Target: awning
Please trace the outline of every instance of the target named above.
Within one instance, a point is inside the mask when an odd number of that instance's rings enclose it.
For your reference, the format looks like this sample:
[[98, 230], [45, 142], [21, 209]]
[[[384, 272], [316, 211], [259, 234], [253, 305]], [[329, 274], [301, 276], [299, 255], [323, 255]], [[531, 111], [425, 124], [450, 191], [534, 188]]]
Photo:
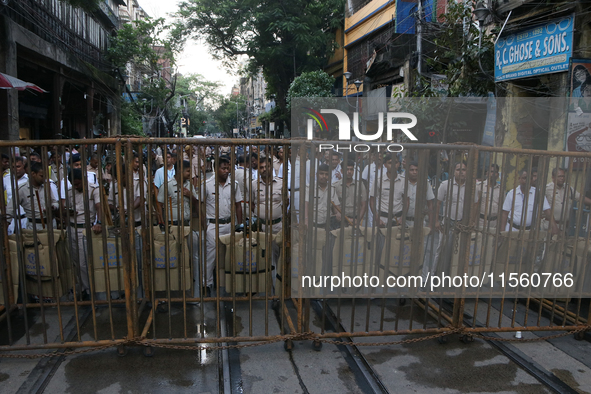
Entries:
[[23, 81], [19, 79], [3, 73], [0, 73], [0, 89], [16, 89], [22, 91], [28, 89], [41, 93], [49, 93], [36, 85], [28, 82]]

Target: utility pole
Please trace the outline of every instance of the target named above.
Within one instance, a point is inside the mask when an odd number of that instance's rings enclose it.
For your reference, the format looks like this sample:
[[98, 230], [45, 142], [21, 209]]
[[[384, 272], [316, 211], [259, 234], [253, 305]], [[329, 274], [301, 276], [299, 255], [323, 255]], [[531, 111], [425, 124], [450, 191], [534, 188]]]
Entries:
[[418, 87], [421, 88], [422, 86], [421, 75], [422, 77], [422, 11], [423, 13], [422, 6], [422, 0], [418, 0], [418, 16], [417, 21], [418, 19], [417, 28], [417, 51], [418, 55], [417, 70], [419, 76], [418, 81]]

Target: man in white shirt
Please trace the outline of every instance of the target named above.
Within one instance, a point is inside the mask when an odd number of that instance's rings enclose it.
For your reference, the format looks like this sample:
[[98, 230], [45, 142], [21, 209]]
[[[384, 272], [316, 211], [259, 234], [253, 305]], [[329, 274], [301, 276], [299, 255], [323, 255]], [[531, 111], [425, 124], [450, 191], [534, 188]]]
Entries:
[[[170, 180], [174, 177], [175, 173], [175, 169], [174, 165], [176, 161], [176, 157], [171, 153], [167, 153], [166, 155], [167, 167], [166, 165], [167, 175], [167, 179]], [[154, 176], [154, 184], [157, 189], [160, 189], [165, 180], [164, 179], [164, 172], [165, 168], [161, 166], [156, 172]]]
[[336, 151], [331, 151], [330, 158], [330, 166], [332, 171], [331, 174], [331, 183], [334, 184], [339, 181], [343, 178], [342, 172], [341, 161], [341, 155]]
[[[536, 199], [537, 189], [531, 185], [527, 191], [528, 174], [527, 170], [522, 170], [519, 174], [519, 187], [508, 192], [503, 203], [503, 210], [500, 224], [502, 229], [509, 231], [530, 230], [532, 226], [541, 222], [535, 218], [537, 209], [536, 204]], [[546, 219], [550, 221], [551, 230], [553, 234], [558, 234], [558, 227], [551, 212], [549, 204], [545, 196], [541, 196], [543, 200], [541, 200], [543, 214]]]
[[[398, 163], [395, 155], [389, 154], [384, 160], [384, 165], [386, 169], [384, 176], [374, 178], [374, 183], [370, 183], [369, 193], [370, 207], [373, 217], [378, 227], [395, 226], [402, 224], [402, 216], [404, 208], [408, 208], [409, 201], [404, 189], [405, 185], [405, 178], [397, 174]], [[388, 224], [388, 219], [391, 213], [391, 222]], [[391, 201], [390, 199], [390, 193], [393, 193]]]
[[[216, 263], [217, 242], [219, 236], [229, 234], [234, 230], [231, 226], [232, 220], [232, 203], [234, 206], [236, 215], [234, 224], [239, 224], [243, 223], [242, 207], [243, 197], [237, 182], [232, 185], [229, 176], [231, 166], [230, 161], [226, 156], [220, 156], [216, 164], [216, 174], [204, 183], [203, 197], [204, 201], [207, 224], [206, 241], [206, 262], [205, 275], [206, 285], [210, 294], [214, 285], [213, 280], [213, 276]], [[232, 186], [235, 192], [232, 195]]]
[[[192, 217], [191, 206], [194, 202], [198, 211], [198, 194], [197, 190], [193, 184], [191, 178], [191, 162], [187, 160], [183, 160], [175, 165], [175, 176], [169, 179], [166, 188], [163, 184], [159, 189], [157, 199], [159, 203], [163, 204], [164, 210], [167, 214], [169, 224], [176, 226], [190, 226], [190, 222]], [[191, 260], [191, 265], [193, 270], [194, 292], [193, 296], [198, 298], [200, 289], [199, 276], [199, 239], [197, 231], [191, 231], [187, 236], [186, 240], [192, 253]]]
[[497, 182], [499, 172], [499, 168], [497, 164], [491, 164], [486, 175], [486, 180], [476, 183], [476, 192], [478, 197], [479, 215], [479, 229], [492, 229], [496, 228], [499, 219], [500, 201], [500, 186]]
[[409, 201], [409, 206], [406, 215], [406, 226], [413, 227], [415, 223], [415, 217], [423, 218], [425, 214], [429, 216], [429, 226], [432, 230], [434, 228], [435, 218], [434, 204], [435, 198], [432, 187], [428, 180], [426, 180], [426, 208], [422, 206], [423, 214], [419, 216], [416, 205], [416, 199], [418, 180], [418, 172], [419, 170], [417, 161], [411, 161], [406, 172], [408, 178], [407, 193]]
[[[473, 204], [477, 204], [477, 196], [466, 196], [466, 165], [460, 161], [454, 165], [454, 174], [453, 178], [442, 182], [439, 187], [437, 194], [436, 218], [435, 227], [441, 234], [434, 261], [436, 267], [439, 266], [443, 272], [447, 272], [451, 261], [452, 247], [456, 237], [460, 235], [455, 233], [456, 223], [462, 220], [466, 201]], [[439, 217], [440, 211], [442, 214], [442, 221]], [[446, 256], [440, 261], [441, 256]]]
[[[26, 172], [27, 167], [25, 158], [19, 156], [14, 159], [15, 166], [14, 167], [14, 173], [16, 185], [16, 190], [28, 182], [29, 178]], [[20, 219], [20, 229], [25, 229], [27, 225], [27, 221], [24, 209], [19, 204], [18, 208], [18, 212], [15, 214], [17, 220], [12, 220], [8, 228], [8, 235], [12, 235], [18, 227], [16, 225], [16, 221]], [[4, 176], [4, 188], [7, 193], [6, 204], [12, 204], [12, 175]]]
[[258, 155], [255, 153], [251, 153], [245, 157], [241, 155], [237, 157], [238, 164], [234, 174], [235, 179], [245, 200], [243, 206], [243, 215], [245, 219], [250, 217], [250, 190], [252, 182], [258, 178], [258, 171], [253, 168], [253, 164], [256, 167], [258, 163]]
[[[309, 204], [310, 196], [310, 186], [307, 186], [305, 193], [304, 225], [309, 226], [325, 229], [327, 220], [330, 220], [331, 213], [337, 213], [333, 205], [340, 206], [340, 201], [336, 193], [336, 189], [332, 186], [330, 197], [328, 194], [329, 168], [327, 164], [323, 164], [318, 167], [317, 174], [317, 185], [312, 192], [313, 196], [312, 204]], [[340, 215], [338, 215], [336, 220], [340, 220]]]

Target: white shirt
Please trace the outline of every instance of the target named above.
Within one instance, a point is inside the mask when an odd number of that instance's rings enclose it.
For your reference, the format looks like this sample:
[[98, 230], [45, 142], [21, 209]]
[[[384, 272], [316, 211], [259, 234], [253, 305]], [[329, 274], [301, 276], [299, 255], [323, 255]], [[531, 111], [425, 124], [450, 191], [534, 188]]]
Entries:
[[[164, 171], [165, 167], [161, 167], [155, 172], [154, 179], [154, 184], [159, 190], [160, 188], [164, 182]], [[168, 178], [167, 180], [170, 181], [175, 175], [175, 170], [174, 165], [171, 170], [167, 170]]]
[[[536, 191], [536, 187], [530, 187], [528, 196], [524, 195], [520, 186], [508, 192], [503, 204], [503, 211], [509, 211], [509, 221], [519, 226], [524, 226], [528, 227], [531, 226], [532, 220], [534, 213], [534, 207]], [[543, 212], [551, 208], [545, 196], [543, 198]], [[507, 222], [506, 231], [510, 230], [510, 224]], [[515, 197], [515, 203], [514, 210], [512, 213], [514, 195]], [[527, 211], [523, 209], [526, 202], [527, 199]]]
[[[414, 185], [409, 180], [407, 188], [407, 192], [409, 199], [409, 205], [407, 213], [407, 217], [414, 217], [415, 215], [416, 196], [418, 181]], [[431, 201], [435, 199], [435, 197], [431, 185], [427, 179], [426, 201]]]

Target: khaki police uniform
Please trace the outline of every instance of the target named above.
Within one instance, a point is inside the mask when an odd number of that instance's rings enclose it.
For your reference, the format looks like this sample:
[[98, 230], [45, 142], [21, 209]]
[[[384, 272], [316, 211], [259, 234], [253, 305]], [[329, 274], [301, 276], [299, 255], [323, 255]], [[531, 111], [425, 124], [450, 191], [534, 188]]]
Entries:
[[100, 203], [100, 191], [99, 187], [93, 184], [89, 184], [88, 189], [80, 192], [73, 188], [68, 196], [68, 208], [75, 210], [75, 214], [68, 217], [69, 221], [68, 226], [68, 239], [70, 247], [71, 257], [74, 265], [79, 267], [79, 282], [82, 286], [82, 290], [86, 291], [90, 291], [86, 249], [86, 238], [83, 231], [87, 228], [86, 223], [86, 216], [85, 212], [84, 199], [88, 199], [89, 210], [88, 215], [90, 222], [88, 227], [91, 227], [98, 222], [96, 205]]
[[50, 178], [54, 183], [59, 184], [59, 180], [64, 178], [65, 177], [64, 172], [64, 166], [60, 164], [59, 168], [57, 165], [54, 165], [50, 166]]
[[[184, 188], [190, 190], [193, 198], [199, 199], [197, 190], [189, 178], [184, 181], [183, 187], [179, 187], [177, 179], [174, 177], [167, 182], [167, 191], [164, 184], [159, 188], [157, 200], [162, 203], [167, 213], [169, 222], [173, 225], [179, 226], [183, 225], [189, 227], [191, 224], [192, 213], [191, 212], [192, 198], [187, 197], [182, 194]], [[191, 252], [191, 266], [193, 273], [193, 280], [195, 284], [193, 297], [198, 297], [200, 292], [199, 271], [200, 267], [199, 260], [199, 235], [197, 231], [190, 231], [186, 239], [188, 245]], [[172, 217], [170, 216], [172, 210]]]
[[242, 205], [243, 213], [243, 218], [245, 219], [250, 217], [250, 192], [252, 181], [257, 179], [257, 175], [256, 170], [251, 169], [240, 166], [234, 170], [234, 176], [237, 183], [243, 196], [245, 201]]
[[[237, 202], [243, 202], [243, 196], [236, 180], [234, 183], [234, 193], [232, 196], [232, 187], [230, 175], [224, 184], [218, 184], [215, 174], [203, 184], [204, 189], [203, 196], [206, 207], [206, 218], [208, 223], [206, 237], [206, 286], [213, 286], [213, 277], [215, 266], [217, 246], [216, 222], [218, 226], [219, 235], [223, 235], [230, 234], [233, 230], [231, 227], [232, 206]], [[216, 220], [216, 203], [218, 206], [218, 215]]]
[[357, 181], [354, 178], [349, 185], [345, 181], [343, 194], [343, 180], [340, 180], [333, 185], [334, 188], [341, 204], [341, 208], [345, 215], [352, 220], [363, 219], [359, 217], [360, 211], [360, 207], [367, 203], [367, 189], [363, 182]]
[[[24, 182], [18, 187], [18, 197], [17, 204], [21, 206], [27, 219], [26, 229], [31, 230], [35, 227], [39, 230], [43, 229], [43, 222], [47, 223], [47, 218], [46, 209], [52, 209], [57, 210], [59, 207], [57, 196], [57, 189], [52, 181], [47, 181], [37, 188], [33, 187], [30, 181]], [[7, 216], [9, 219], [17, 216], [22, 218], [22, 211], [15, 214], [12, 203], [7, 205]], [[51, 200], [46, 205], [45, 190], [49, 186], [49, 194]], [[43, 212], [43, 221], [42, 220], [40, 212]], [[32, 200], [30, 197], [32, 187]], [[39, 200], [37, 200], [37, 193], [39, 196]], [[38, 206], [40, 201], [41, 208]], [[33, 211], [35, 215], [33, 220]], [[55, 229], [55, 220], [54, 227]]]
[[[251, 200], [254, 204], [254, 210], [253, 215], [257, 217], [261, 224], [261, 231], [266, 232], [270, 227], [272, 234], [277, 234], [282, 228], [283, 209], [282, 196], [282, 190], [283, 188], [282, 179], [278, 177], [273, 177], [269, 185], [262, 178], [252, 181], [251, 187], [252, 193]], [[273, 241], [271, 246], [272, 252], [272, 266], [274, 270], [277, 265], [280, 253], [279, 245]], [[276, 277], [275, 272], [272, 275], [274, 286]]]
[[252, 181], [251, 185], [252, 191], [251, 201], [255, 204], [253, 216], [256, 216], [263, 226], [262, 228], [264, 232], [268, 226], [272, 226], [272, 233], [276, 234], [281, 230], [282, 226], [281, 222], [283, 213], [282, 194], [282, 180], [275, 176], [268, 185], [262, 178]]
[[[328, 184], [324, 189], [317, 187], [312, 190], [313, 194], [313, 200], [312, 207], [308, 212], [308, 225], [318, 227], [325, 228], [327, 219], [330, 219], [330, 214], [332, 205], [331, 201], [338, 206], [340, 205], [340, 200], [334, 187], [331, 187], [330, 197]], [[310, 186], [307, 186], [305, 194], [305, 202], [309, 204], [310, 196]]]
[[[480, 200], [479, 209], [479, 228], [486, 229], [489, 225], [492, 230], [492, 228], [496, 228], [499, 219], [500, 201], [500, 185], [496, 183], [493, 185], [489, 185], [488, 179], [482, 182], [478, 182], [476, 186], [476, 193], [480, 195], [479, 202]], [[486, 217], [488, 224], [484, 221]]]
[[560, 229], [565, 229], [573, 207], [573, 200], [577, 201], [581, 201], [581, 194], [572, 187], [565, 183], [561, 188], [557, 187], [554, 182], [552, 182], [546, 185], [546, 198], [552, 210], [554, 218]]
[[[437, 200], [441, 202], [443, 216], [443, 220], [441, 221], [442, 231], [436, 251], [435, 258], [435, 267], [440, 266], [443, 272], [447, 271], [451, 262], [451, 255], [455, 236], [454, 231], [456, 222], [462, 220], [464, 207], [466, 188], [465, 182], [460, 185], [455, 178], [444, 181], [440, 184], [437, 194]], [[440, 262], [440, 256], [443, 252], [445, 247], [445, 258]], [[445, 231], [446, 221], [449, 221], [449, 226], [447, 234]], [[472, 201], [477, 202], [477, 194]], [[439, 215], [440, 211], [435, 213]]]
[[[409, 205], [406, 216], [406, 225], [409, 227], [413, 227], [415, 222], [415, 216], [418, 216], [418, 212], [416, 210], [416, 198], [418, 181], [413, 184], [409, 179], [407, 189], [407, 193], [409, 200]], [[427, 179], [426, 192], [426, 201], [434, 201], [435, 197], [430, 183]], [[428, 215], [432, 215], [431, 211]]]
[[[374, 219], [379, 223], [380, 218], [385, 223], [388, 219], [389, 212], [391, 209], [393, 220], [400, 224], [400, 219], [404, 206], [405, 196], [405, 177], [401, 175], [397, 175], [393, 181], [389, 178], [386, 172], [384, 172], [382, 177], [378, 177], [374, 178], [374, 182], [370, 183], [369, 197], [375, 197], [376, 202], [375, 207], [376, 211]], [[393, 193], [392, 200], [392, 205], [390, 205], [390, 193]], [[376, 178], [378, 182], [377, 189], [375, 182]]]

